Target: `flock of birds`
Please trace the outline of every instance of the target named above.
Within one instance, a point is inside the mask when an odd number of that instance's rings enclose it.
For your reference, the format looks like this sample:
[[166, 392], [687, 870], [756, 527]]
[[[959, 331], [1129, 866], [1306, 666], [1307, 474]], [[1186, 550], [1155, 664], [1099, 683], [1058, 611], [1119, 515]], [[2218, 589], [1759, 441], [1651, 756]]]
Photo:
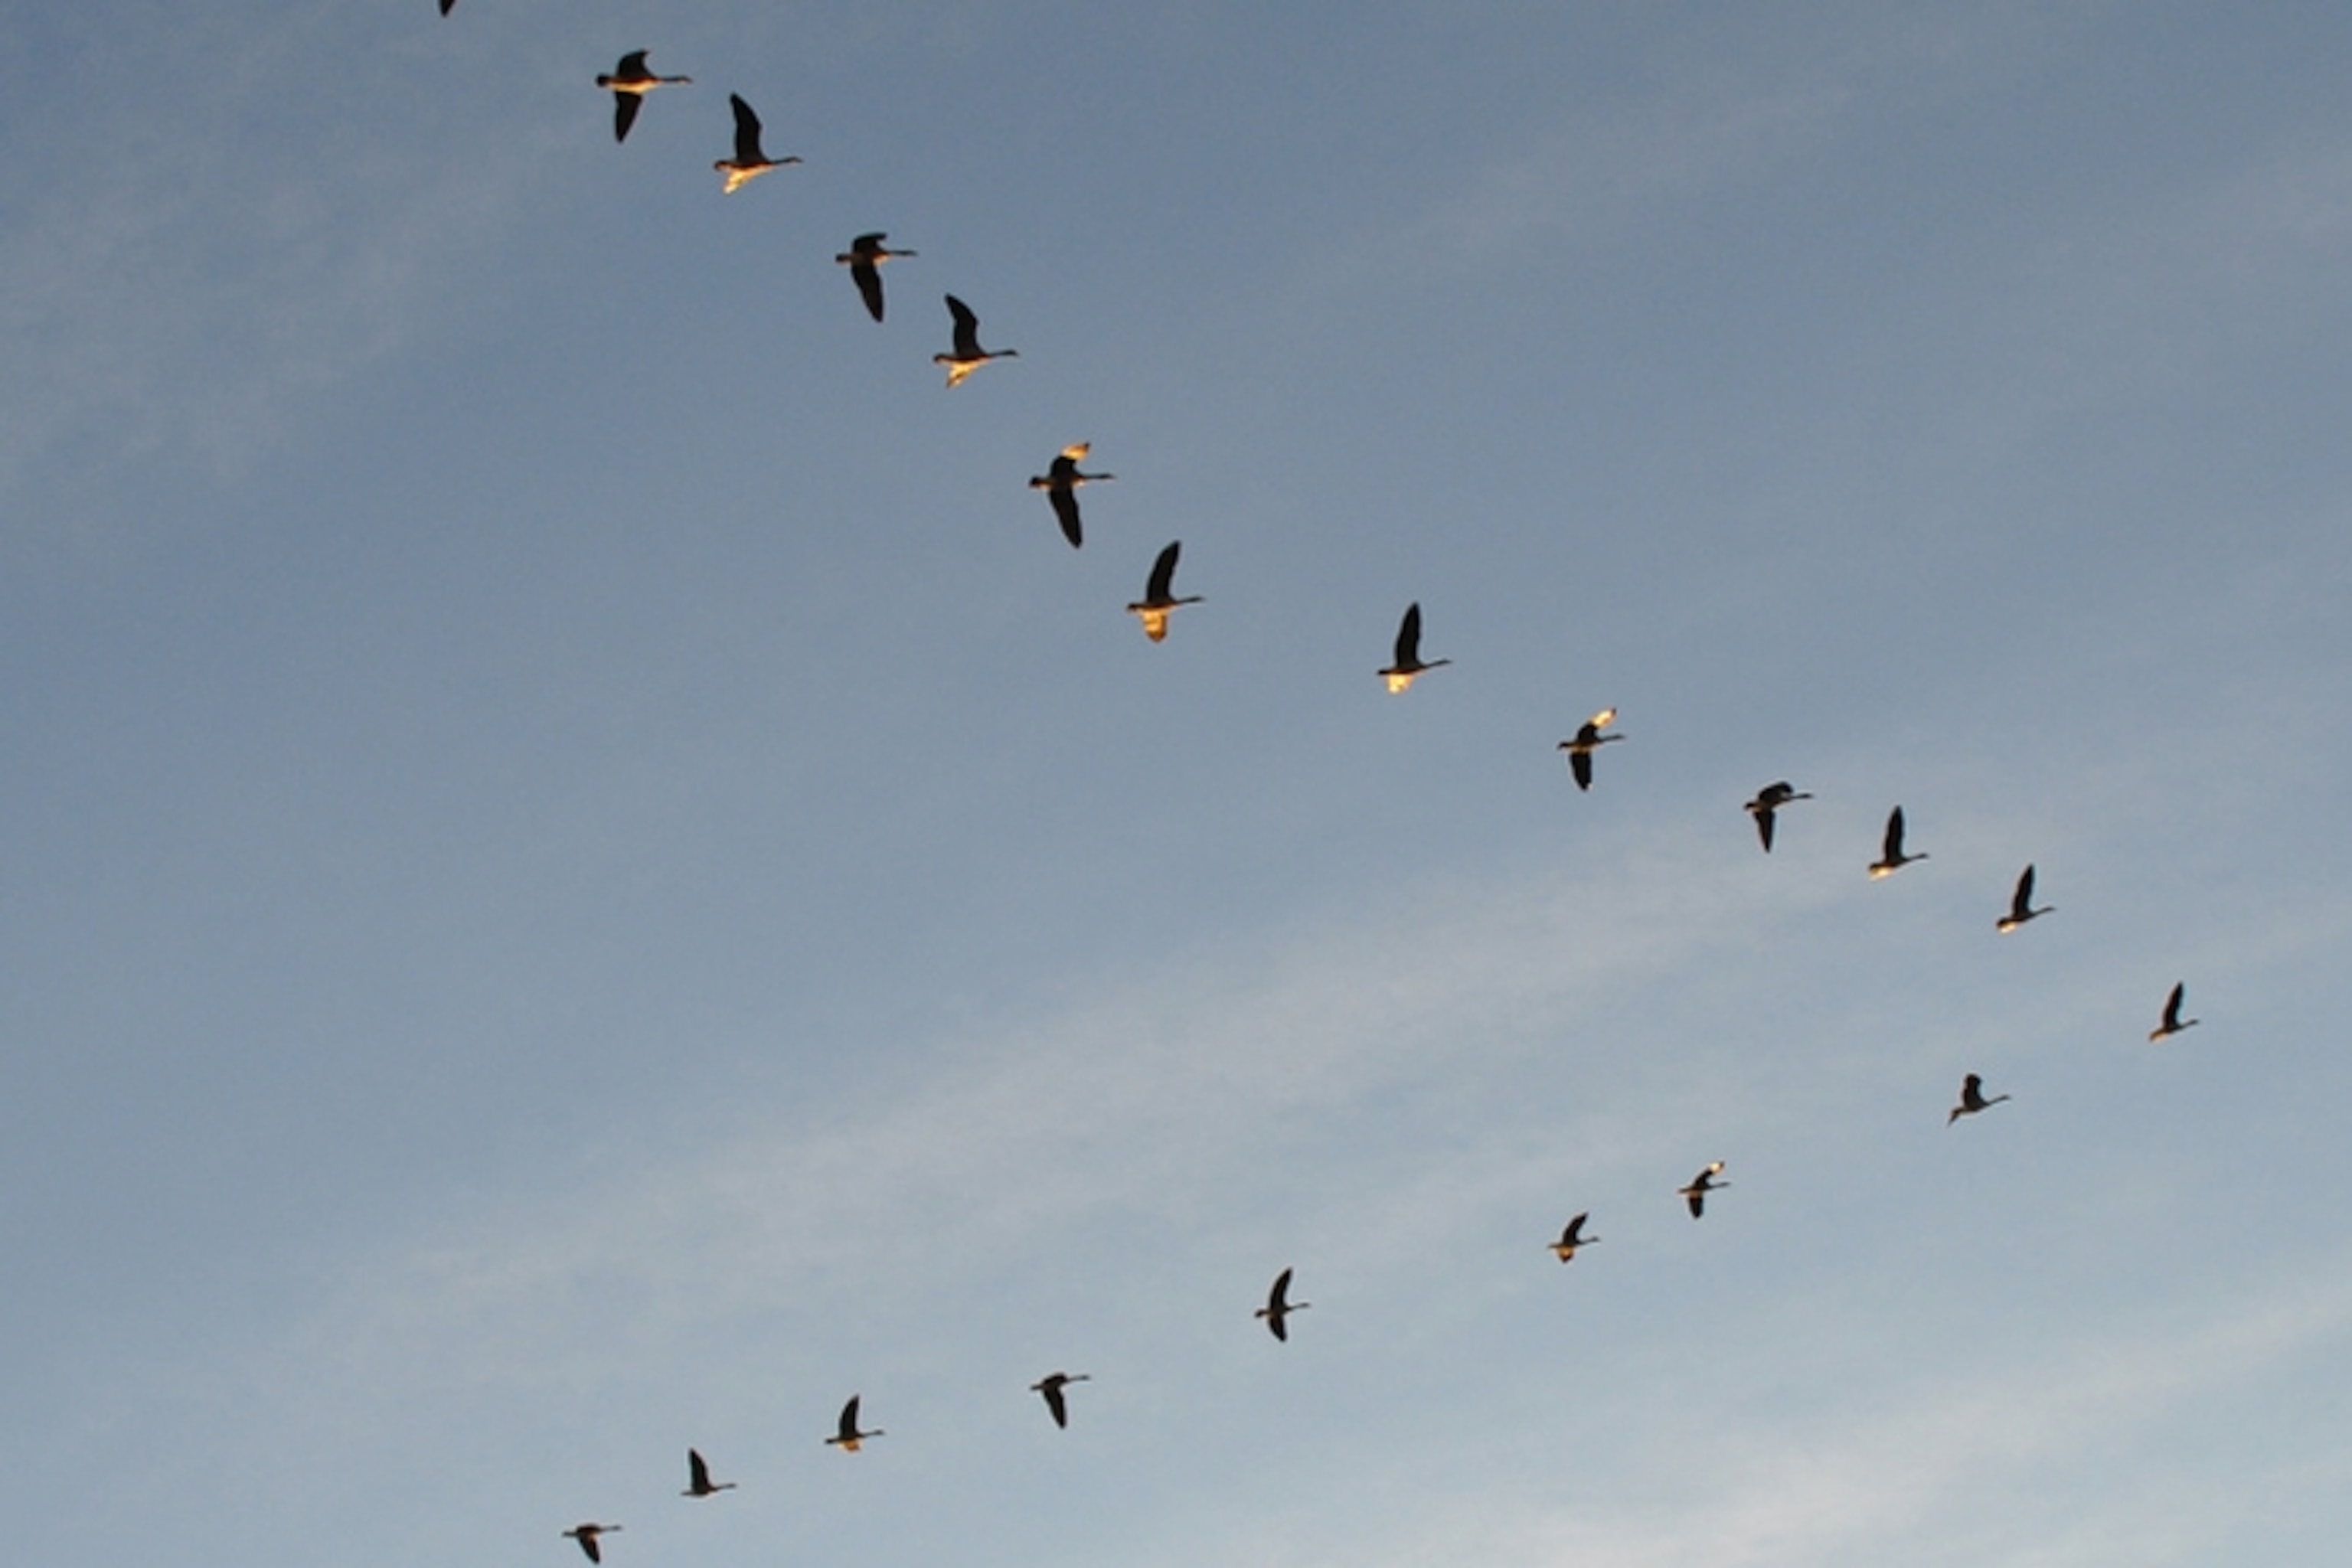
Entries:
[[[1082, 547], [1085, 531], [1076, 491], [1084, 485], [1111, 481], [1114, 474], [1083, 472], [1090, 443], [1066, 445], [1029, 487], [1045, 492], [1058, 527], [1071, 547]], [[635, 50], [593, 81], [614, 99], [614, 140], [626, 141], [648, 94], [661, 88], [690, 85], [690, 77], [656, 75], [647, 65], [649, 50]], [[797, 156], [770, 158], [763, 148], [763, 123], [743, 97], [730, 94], [734, 123], [733, 153], [714, 163], [728, 195], [764, 174], [802, 162]], [[952, 389], [991, 361], [1017, 356], [1017, 350], [982, 347], [976, 312], [952, 294], [944, 297], [951, 325], [950, 349], [933, 356]], [[1164, 639], [1174, 610], [1203, 600], [1173, 594], [1181, 542], [1171, 542], [1156, 556], [1141, 599], [1127, 605], [1153, 643]], [[865, 309], [877, 323], [887, 314], [880, 267], [918, 253], [887, 248], [885, 231], [858, 234], [835, 260], [847, 268]], [[1453, 661], [1422, 658], [1423, 613], [1417, 601], [1403, 612], [1389, 664], [1377, 670], [1391, 693], [1403, 693], [1422, 676]], [[1595, 753], [1626, 737], [1609, 730], [1618, 713], [1612, 707], [1595, 713], [1559, 745], [1580, 792], [1593, 787]], [[1772, 852], [1780, 812], [1814, 796], [1784, 780], [1766, 784], [1746, 805], [1765, 853]], [[1278, 1342], [1289, 1340], [1289, 1317], [1312, 1304], [1289, 1299], [1295, 1269], [1286, 1266], [1254, 1314]], [[1874, 880], [1929, 857], [1907, 850], [1906, 813], [1898, 804], [1886, 819], [1879, 857], [1864, 868]], [[2054, 910], [2034, 905], [2036, 868], [2029, 862], [2016, 880], [2008, 910], [1994, 921], [1997, 932], [2010, 934]], [[854, 1454], [885, 1431], [860, 1426], [862, 1395], [850, 1396], [823, 1444]], [[1708, 1197], [1730, 1188], [1717, 1158], [1676, 1191], [1694, 1220], [1703, 1218]], [[1032, 1384], [1057, 1429], [1069, 1424], [1068, 1388], [1090, 1376], [1056, 1371]], [[2007, 1093], [1986, 1096], [1980, 1074], [1967, 1073], [1946, 1125], [2011, 1100]], [[1575, 1214], [1548, 1247], [1562, 1265], [1601, 1238], [1585, 1233], [1590, 1211]], [[2175, 984], [2147, 1039], [2158, 1043], [2200, 1023], [2181, 1016], [2186, 986]], [[709, 1499], [738, 1485], [714, 1480], [703, 1454], [688, 1447], [687, 1498]], [[593, 1563], [603, 1562], [603, 1537], [622, 1531], [621, 1524], [584, 1521], [562, 1531]], [[442, 16], [449, 16], [457, 0], [437, 0]]]

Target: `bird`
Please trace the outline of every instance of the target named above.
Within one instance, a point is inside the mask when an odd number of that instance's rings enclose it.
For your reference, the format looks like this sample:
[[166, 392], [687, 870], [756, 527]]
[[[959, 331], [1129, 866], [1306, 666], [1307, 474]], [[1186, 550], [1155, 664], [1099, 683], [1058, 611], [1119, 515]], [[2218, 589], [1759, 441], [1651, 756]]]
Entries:
[[1287, 1334], [1286, 1317], [1289, 1312], [1308, 1308], [1311, 1302], [1288, 1302], [1287, 1296], [1293, 1274], [1293, 1268], [1286, 1268], [1275, 1279], [1269, 1291], [1265, 1305], [1254, 1312], [1254, 1316], [1265, 1320], [1270, 1331], [1276, 1340], [1286, 1342]]
[[1128, 612], [1139, 616], [1147, 638], [1156, 643], [1163, 640], [1167, 634], [1169, 618], [1176, 607], [1204, 602], [1201, 596], [1172, 597], [1172, 581], [1181, 547], [1180, 541], [1170, 542], [1158, 555], [1150, 576], [1143, 600], [1128, 605]]
[[1621, 734], [1601, 732], [1614, 720], [1618, 710], [1612, 707], [1601, 710], [1581, 725], [1573, 738], [1559, 742], [1557, 749], [1568, 753], [1572, 775], [1580, 791], [1590, 790], [1593, 776], [1592, 752], [1601, 745], [1623, 739]]
[[2006, 1093], [1988, 1098], [1981, 1094], [1981, 1077], [1974, 1072], [1964, 1076], [1959, 1102], [1948, 1114], [1948, 1127], [1961, 1117], [1982, 1111], [1991, 1105], [2010, 1100], [2011, 1096]]
[[1743, 807], [1754, 816], [1764, 851], [1769, 854], [1773, 845], [1776, 812], [1781, 807], [1794, 801], [1811, 799], [1810, 793], [1796, 791], [1788, 781], [1780, 781], [1766, 786]]
[[1067, 1427], [1067, 1411], [1064, 1390], [1066, 1385], [1073, 1383], [1090, 1380], [1089, 1374], [1069, 1374], [1056, 1371], [1029, 1387], [1041, 1394], [1057, 1427]]
[[1114, 480], [1115, 475], [1081, 473], [1078, 465], [1091, 450], [1091, 442], [1078, 442], [1065, 447], [1050, 465], [1046, 475], [1030, 477], [1029, 488], [1046, 491], [1054, 512], [1064, 535], [1073, 548], [1082, 547], [1083, 534], [1076, 489], [1085, 483]]
[[871, 317], [877, 322], [884, 321], [885, 302], [879, 266], [890, 258], [916, 257], [917, 252], [890, 250], [883, 244], [887, 235], [878, 231], [856, 236], [848, 252], [836, 254], [836, 263], [849, 267], [852, 278]]
[[730, 194], [750, 181], [772, 170], [803, 161], [795, 154], [778, 160], [768, 159], [761, 147], [761, 122], [751, 107], [739, 94], [730, 94], [730, 100], [735, 121], [735, 150], [732, 158], [718, 160], [712, 166], [725, 176], [722, 194]]
[[1452, 663], [1449, 658], [1424, 662], [1418, 657], [1421, 631], [1421, 606], [1415, 601], [1408, 606], [1401, 623], [1394, 646], [1394, 658], [1392, 665], [1379, 671], [1391, 694], [1406, 691], [1420, 673]]
[[2149, 1033], [2148, 1039], [2152, 1044], [2197, 1025], [2200, 1019], [2183, 1019], [2179, 1016], [2185, 995], [2185, 983], [2177, 983], [2168, 994], [2158, 1027]]
[[853, 1394], [844, 1406], [839, 1416], [836, 1435], [824, 1440], [827, 1446], [837, 1446], [846, 1452], [858, 1452], [863, 1440], [886, 1435], [882, 1429], [861, 1431], [857, 1425], [861, 1395]]
[[2054, 907], [2031, 908], [2035, 880], [2035, 867], [2030, 862], [2021, 873], [2014, 889], [2009, 912], [1997, 921], [1997, 931], [2003, 934], [2011, 932], [2041, 915], [2054, 911]]
[[1599, 1243], [1601, 1237], [1581, 1236], [1581, 1229], [1589, 1216], [1589, 1212], [1580, 1212], [1569, 1221], [1558, 1240], [1550, 1245], [1549, 1248], [1562, 1264], [1570, 1263], [1580, 1247]]
[[1725, 1163], [1718, 1159], [1701, 1170], [1689, 1184], [1678, 1190], [1678, 1194], [1685, 1198], [1691, 1215], [1695, 1220], [1702, 1217], [1706, 1197], [1711, 1192], [1727, 1189], [1730, 1184], [1715, 1182], [1714, 1178], [1725, 1169]]
[[736, 1483], [715, 1483], [711, 1480], [708, 1466], [703, 1457], [696, 1449], [689, 1447], [688, 1454], [689, 1475], [689, 1487], [679, 1495], [703, 1499], [727, 1489], [735, 1489]]
[[952, 352], [933, 355], [934, 362], [947, 369], [947, 386], [952, 389], [982, 365], [996, 358], [1017, 357], [1016, 350], [988, 351], [981, 347], [978, 338], [978, 319], [967, 305], [950, 294], [944, 297], [953, 322]]
[[593, 1522], [583, 1522], [561, 1533], [565, 1537], [575, 1540], [591, 1563], [601, 1563], [602, 1558], [599, 1538], [602, 1534], [619, 1532], [625, 1528], [618, 1524], [604, 1524]]
[[671, 85], [690, 85], [690, 77], [662, 77], [650, 72], [646, 62], [649, 51], [641, 49], [623, 56], [613, 73], [597, 76], [594, 85], [613, 92], [615, 101], [614, 133], [616, 142], [625, 142], [640, 110], [643, 96], [657, 88]]
[[1915, 855], [1905, 854], [1904, 846], [1906, 824], [1903, 808], [1899, 805], [1893, 808], [1885, 826], [1881, 858], [1867, 868], [1872, 879], [1885, 879], [1909, 863], [1929, 858], [1925, 852]]

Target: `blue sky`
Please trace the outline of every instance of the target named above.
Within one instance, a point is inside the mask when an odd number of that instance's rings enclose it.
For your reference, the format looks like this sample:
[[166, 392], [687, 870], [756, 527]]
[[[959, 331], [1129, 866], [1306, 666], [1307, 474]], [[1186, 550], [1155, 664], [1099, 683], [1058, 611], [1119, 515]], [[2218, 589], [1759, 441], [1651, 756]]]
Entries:
[[[775, 1556], [1088, 1563], [2210, 1563], [2316, 1559], [2352, 1525], [2352, 1237], [2328, 1186], [2347, 1113], [2348, 779], [2352, 22], [2338, 7], [1426, 7], [542, 4], [90, 5], [0, 17], [22, 79], [0, 107], [0, 1506], [26, 1563], [576, 1563], [565, 1526], [615, 1519], [614, 1568]], [[1101, 470], [1076, 553], [1024, 479], [1082, 438]], [[593, 78], [635, 47], [696, 85], [655, 96], [624, 146]], [[719, 196], [732, 90], [803, 163]], [[1175, 538], [1192, 607], [1156, 647], [1121, 610]], [[942, 389], [949, 290], [1021, 356]], [[869, 228], [904, 248], [877, 327], [831, 257]], [[1394, 699], [1374, 676], [1412, 600], [1444, 668]], [[1625, 735], [1579, 796], [1553, 744], [1607, 705]], [[1765, 858], [1738, 804], [1778, 777], [1809, 790]], [[1862, 874], [1897, 802], [1927, 861], [1879, 884]], [[1312, 1307], [1278, 1346], [1249, 1317], [1285, 1265]], [[1991, 926], [2028, 860], [2056, 915], [2005, 940]], [[851, 1392], [889, 1436], [851, 1459], [820, 1443]], [[1057, 1367], [1090, 1373], [1059, 1433], [1025, 1386]], [[1674, 1190], [1718, 1157], [1733, 1187], [1693, 1226]], [[1580, 1209], [1604, 1242], [1562, 1269], [1543, 1246]], [[689, 1442], [740, 1491], [679, 1500]], [[1963, 1072], [2013, 1100], [1947, 1129]], [[2146, 1042], [2176, 979], [2200, 1026]]]

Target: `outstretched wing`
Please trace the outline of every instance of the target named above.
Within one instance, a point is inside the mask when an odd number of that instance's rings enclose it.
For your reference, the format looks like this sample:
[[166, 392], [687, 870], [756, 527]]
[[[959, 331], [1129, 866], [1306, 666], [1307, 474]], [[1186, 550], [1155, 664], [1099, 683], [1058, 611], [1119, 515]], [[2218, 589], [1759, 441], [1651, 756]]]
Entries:
[[1078, 500], [1075, 489], [1066, 485], [1049, 488], [1048, 493], [1051, 505], [1064, 535], [1073, 548], [1082, 546], [1082, 529]]
[[[1593, 763], [1590, 752], [1585, 750], [1570, 750], [1570, 763], [1573, 778], [1580, 791], [1590, 789], [1593, 777]], [[1585, 738], [1580, 734], [1580, 740]]]
[[838, 1437], [844, 1441], [854, 1441], [857, 1436], [858, 1415], [862, 1395], [855, 1394], [846, 1402], [840, 1414], [837, 1431]]
[[[629, 92], [614, 91], [614, 132], [616, 142], [625, 142], [638, 115], [642, 103], [641, 95]], [[642, 61], [642, 55], [632, 58]]]
[[1883, 845], [1883, 860], [1890, 864], [1903, 859], [1905, 830], [1906, 824], [1903, 809], [1898, 805], [1892, 810], [1886, 824]]
[[761, 147], [761, 121], [740, 95], [730, 94], [730, 100], [735, 121], [735, 162], [740, 165], [763, 164], [767, 162]]
[[879, 268], [870, 260], [860, 259], [851, 262], [850, 272], [869, 315], [877, 322], [883, 321], [885, 312], [885, 299]]
[[1066, 1404], [1061, 1386], [1049, 1382], [1041, 1387], [1040, 1391], [1056, 1426], [1066, 1428], [1067, 1424]]
[[1753, 810], [1763, 850], [1768, 854], [1772, 850], [1776, 813], [1774, 805], [1765, 797], [1759, 797], [1759, 801]]
[[1422, 622], [1421, 608], [1417, 602], [1412, 602], [1403, 615], [1394, 645], [1394, 665], [1398, 669], [1410, 670], [1419, 666], [1418, 649], [1421, 637]]
[[955, 296], [946, 295], [945, 300], [952, 320], [953, 353], [957, 357], [976, 358], [982, 353], [978, 338], [978, 320], [973, 311]]
[[1181, 551], [1181, 541], [1170, 542], [1159, 554], [1150, 574], [1145, 597], [1145, 603], [1156, 605], [1169, 602], [1172, 597], [1172, 581]]

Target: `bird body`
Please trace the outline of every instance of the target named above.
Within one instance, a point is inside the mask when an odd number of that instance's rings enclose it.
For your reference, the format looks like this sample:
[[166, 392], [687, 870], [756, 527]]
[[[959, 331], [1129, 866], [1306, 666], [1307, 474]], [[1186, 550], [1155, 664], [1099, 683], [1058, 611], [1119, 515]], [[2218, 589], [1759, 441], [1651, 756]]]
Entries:
[[1997, 931], [2003, 935], [2012, 932], [2041, 915], [2054, 911], [2053, 907], [2032, 908], [2035, 879], [2035, 866], [2030, 862], [2021, 872], [2015, 885], [2009, 912], [1997, 921]]
[[1925, 852], [1914, 855], [1906, 853], [1904, 845], [1906, 824], [1903, 809], [1898, 804], [1892, 811], [1886, 824], [1880, 859], [1867, 867], [1872, 879], [1883, 879], [1907, 864], [1928, 858]]
[[583, 1522], [561, 1533], [566, 1538], [574, 1539], [590, 1562], [601, 1564], [602, 1557], [599, 1537], [604, 1534], [620, 1532], [623, 1529], [622, 1525]]
[[1980, 1112], [1991, 1105], [2010, 1100], [2011, 1096], [2006, 1093], [1987, 1098], [1981, 1094], [1981, 1078], [1979, 1074], [1969, 1073], [1964, 1077], [1959, 1102], [1948, 1114], [1948, 1127], [1962, 1116]]
[[594, 85], [613, 92], [615, 101], [614, 134], [616, 142], [625, 141], [641, 108], [643, 96], [660, 87], [674, 85], [690, 85], [690, 77], [663, 77], [652, 73], [646, 63], [649, 50], [637, 50], [622, 57], [614, 72], [598, 76]]
[[713, 1483], [707, 1463], [698, 1450], [689, 1447], [688, 1454], [689, 1471], [689, 1487], [680, 1495], [696, 1498], [706, 1498], [727, 1489], [735, 1489], [736, 1483]]
[[2198, 1019], [2182, 1019], [2179, 1015], [2185, 999], [2185, 983], [2177, 983], [2168, 994], [2159, 1025], [2147, 1037], [2152, 1044], [2200, 1024]]
[[717, 161], [713, 168], [724, 175], [722, 194], [731, 194], [753, 178], [777, 168], [803, 162], [797, 155], [789, 155], [781, 160], [770, 160], [761, 147], [761, 121], [741, 96], [730, 93], [730, 100], [735, 121], [735, 150], [732, 157]]
[[1813, 798], [1809, 793], [1796, 791], [1788, 781], [1779, 781], [1765, 786], [1755, 798], [1745, 804], [1744, 808], [1754, 816], [1763, 849], [1769, 855], [1773, 846], [1777, 811], [1790, 802]]
[[947, 387], [956, 387], [980, 366], [996, 358], [1017, 357], [1016, 350], [987, 351], [979, 343], [977, 317], [967, 305], [951, 294], [944, 297], [952, 321], [952, 352], [934, 355], [934, 363], [947, 368]]
[[1089, 1374], [1072, 1374], [1057, 1372], [1029, 1386], [1031, 1390], [1041, 1394], [1056, 1426], [1066, 1428], [1067, 1425], [1067, 1409], [1064, 1391], [1067, 1384], [1090, 1379]]
[[1592, 752], [1601, 745], [1622, 740], [1622, 734], [1601, 732], [1616, 717], [1617, 710], [1612, 707], [1600, 711], [1580, 727], [1574, 737], [1559, 743], [1557, 749], [1568, 753], [1572, 775], [1580, 791], [1590, 790], [1593, 776]]
[[843, 1408], [838, 1419], [836, 1435], [824, 1439], [826, 1446], [835, 1446], [849, 1453], [858, 1452], [864, 1440], [886, 1435], [882, 1429], [860, 1430], [858, 1425], [859, 1411], [862, 1395], [853, 1394]]
[[1172, 596], [1172, 581], [1181, 551], [1181, 541], [1170, 542], [1159, 554], [1150, 575], [1144, 598], [1127, 606], [1129, 613], [1139, 616], [1147, 638], [1156, 643], [1165, 639], [1170, 616], [1176, 607], [1203, 602], [1201, 596]]
[[1451, 664], [1450, 658], [1424, 662], [1419, 655], [1422, 623], [1421, 608], [1417, 601], [1410, 605], [1402, 620], [1394, 645], [1392, 665], [1377, 672], [1385, 679], [1388, 691], [1399, 694], [1408, 689], [1417, 676], [1427, 670]]
[[1287, 1333], [1286, 1320], [1288, 1313], [1308, 1308], [1312, 1304], [1305, 1301], [1290, 1302], [1287, 1298], [1293, 1274], [1293, 1268], [1285, 1268], [1276, 1279], [1269, 1291], [1265, 1305], [1256, 1310], [1253, 1316], [1265, 1320], [1271, 1333], [1279, 1341], [1286, 1342]]
[[1073, 548], [1082, 547], [1083, 532], [1076, 489], [1085, 483], [1109, 481], [1117, 477], [1108, 473], [1087, 474], [1077, 467], [1090, 453], [1090, 442], [1079, 442], [1065, 447], [1050, 465], [1046, 475], [1030, 477], [1029, 488], [1046, 491], [1053, 510], [1066, 539]]
[[1558, 1240], [1550, 1244], [1549, 1248], [1562, 1264], [1569, 1263], [1581, 1247], [1598, 1244], [1601, 1238], [1581, 1236], [1581, 1230], [1589, 1216], [1589, 1212], [1579, 1212], [1566, 1226]]
[[857, 236], [852, 240], [850, 251], [835, 255], [836, 263], [849, 267], [852, 278], [872, 319], [879, 323], [885, 316], [885, 300], [879, 268], [885, 262], [895, 258], [913, 258], [918, 254], [912, 251], [893, 251], [885, 247], [886, 233], [877, 231]]
[[1689, 1184], [1678, 1190], [1678, 1194], [1685, 1199], [1690, 1214], [1695, 1220], [1702, 1217], [1706, 1195], [1711, 1192], [1727, 1189], [1730, 1184], [1716, 1182], [1714, 1178], [1725, 1169], [1725, 1163], [1718, 1159], [1701, 1170]]

